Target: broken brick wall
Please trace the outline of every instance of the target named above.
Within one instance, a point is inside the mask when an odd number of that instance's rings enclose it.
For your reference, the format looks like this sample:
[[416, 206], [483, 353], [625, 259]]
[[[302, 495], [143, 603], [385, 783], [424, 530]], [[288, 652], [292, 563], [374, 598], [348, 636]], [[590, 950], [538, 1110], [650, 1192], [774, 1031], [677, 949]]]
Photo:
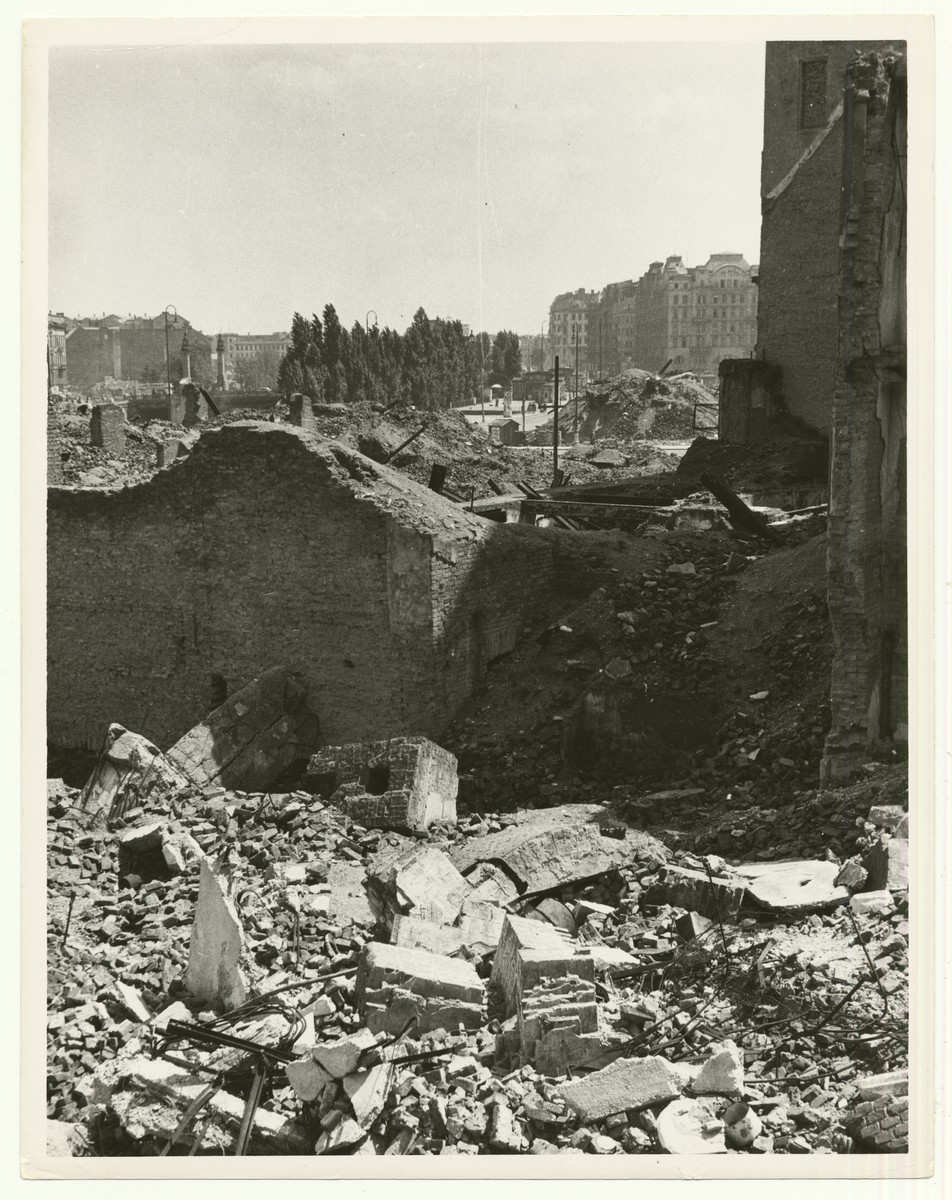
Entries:
[[833, 395], [832, 475], [828, 535], [828, 603], [835, 640], [831, 701], [832, 725], [822, 766], [823, 778], [836, 782], [867, 759], [873, 746], [903, 733], [908, 719], [905, 472], [906, 430], [905, 274], [906, 264], [906, 81], [904, 56], [893, 53], [871, 53], [852, 65], [847, 72], [844, 119], [847, 131], [843, 162], [842, 238], [839, 265], [839, 339], [836, 384]]
[[271, 666], [283, 665], [310, 686], [310, 707], [320, 718], [322, 743], [341, 743], [413, 734], [438, 735], [475, 683], [469, 637], [481, 633], [480, 647], [508, 647], [527, 608], [550, 587], [550, 549], [526, 550], [533, 533], [484, 522], [387, 468], [285, 426], [248, 423], [208, 431], [189, 456], [142, 484], [115, 491], [51, 489], [48, 510], [48, 739], [60, 747], [97, 749], [110, 722], [119, 722], [167, 748], [219, 702], [222, 681], [229, 695]]
[[831, 429], [831, 401], [837, 362], [838, 246], [840, 231], [840, 183], [845, 125], [839, 111], [845, 67], [857, 53], [885, 48], [884, 42], [811, 41], [807, 42], [768, 42], [766, 52], [765, 119], [761, 185], [762, 207], [761, 256], [759, 270], [757, 357], [781, 371], [780, 389], [788, 412], [827, 438]]

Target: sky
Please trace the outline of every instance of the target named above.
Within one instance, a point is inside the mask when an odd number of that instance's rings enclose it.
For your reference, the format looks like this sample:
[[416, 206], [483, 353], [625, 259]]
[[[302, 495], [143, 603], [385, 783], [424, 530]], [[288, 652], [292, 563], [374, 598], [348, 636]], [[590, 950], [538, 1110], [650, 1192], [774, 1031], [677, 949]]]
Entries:
[[757, 262], [760, 225], [759, 177], [763, 122], [764, 42], [737, 43], [615, 43], [90, 47], [54, 48], [50, 56], [49, 307], [72, 315], [158, 313], [169, 304], [205, 333], [285, 331], [294, 312], [319, 312], [331, 301], [346, 325], [369, 319], [403, 330], [417, 309], [486, 329], [538, 333], [556, 294], [637, 277], [654, 261], [679, 253], [691, 267], [715, 252], [736, 251]]

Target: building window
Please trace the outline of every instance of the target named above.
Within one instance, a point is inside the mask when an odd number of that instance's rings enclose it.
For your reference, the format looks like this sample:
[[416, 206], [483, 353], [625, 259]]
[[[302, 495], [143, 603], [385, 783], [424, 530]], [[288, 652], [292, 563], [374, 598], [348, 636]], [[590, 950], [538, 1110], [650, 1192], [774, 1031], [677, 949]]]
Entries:
[[827, 59], [817, 59], [800, 62], [800, 129], [807, 129], [821, 127], [826, 123], [828, 113], [827, 106]]

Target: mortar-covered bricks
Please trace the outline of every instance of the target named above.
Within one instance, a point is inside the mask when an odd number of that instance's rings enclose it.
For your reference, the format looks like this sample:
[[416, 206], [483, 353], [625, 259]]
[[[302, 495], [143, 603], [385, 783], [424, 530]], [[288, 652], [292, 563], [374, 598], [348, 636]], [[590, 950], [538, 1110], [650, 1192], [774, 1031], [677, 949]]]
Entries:
[[306, 784], [341, 808], [351, 817], [370, 827], [424, 830], [435, 821], [455, 821], [458, 784], [456, 757], [426, 738], [416, 737], [324, 748], [310, 759]]
[[104, 448], [109, 455], [116, 457], [124, 455], [126, 442], [125, 429], [125, 413], [120, 405], [93, 405], [90, 426], [90, 435], [91, 445]]

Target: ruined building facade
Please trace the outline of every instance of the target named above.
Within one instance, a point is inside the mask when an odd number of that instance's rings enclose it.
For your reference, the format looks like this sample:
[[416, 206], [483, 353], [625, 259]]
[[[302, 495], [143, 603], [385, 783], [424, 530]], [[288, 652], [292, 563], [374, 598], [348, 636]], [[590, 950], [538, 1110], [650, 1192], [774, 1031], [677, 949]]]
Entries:
[[836, 361], [831, 410], [831, 481], [828, 558], [828, 599], [835, 646], [831, 696], [832, 723], [822, 768], [825, 779], [836, 781], [867, 760], [876, 743], [902, 737], [908, 721], [908, 666], [906, 576], [906, 181], [907, 104], [905, 56], [898, 52], [881, 50], [866, 53], [848, 66], [844, 91], [839, 230]]
[[137, 485], [108, 491], [50, 488], [48, 511], [48, 739], [57, 747], [97, 749], [110, 722], [120, 722], [166, 749], [211, 708], [269, 667], [284, 666], [309, 688], [309, 706], [319, 719], [321, 742], [338, 744], [406, 735], [437, 736], [480, 682], [491, 659], [511, 649], [553, 585], [552, 543], [532, 528], [486, 522], [399, 474], [348, 449], [286, 426], [243, 422], [205, 433], [189, 457]]
[[769, 42], [766, 47], [764, 133], [761, 180], [762, 220], [756, 358], [762, 364], [752, 387], [767, 393], [753, 398], [761, 420], [721, 430], [721, 435], [738, 441], [763, 436], [772, 414], [781, 419], [788, 414], [801, 425], [828, 439], [832, 429], [832, 397], [837, 373], [839, 288], [837, 269], [841, 223], [840, 181], [847, 128], [843, 118], [843, 84], [845, 68], [858, 54], [885, 49], [884, 42], [808, 41], [804, 42]]

